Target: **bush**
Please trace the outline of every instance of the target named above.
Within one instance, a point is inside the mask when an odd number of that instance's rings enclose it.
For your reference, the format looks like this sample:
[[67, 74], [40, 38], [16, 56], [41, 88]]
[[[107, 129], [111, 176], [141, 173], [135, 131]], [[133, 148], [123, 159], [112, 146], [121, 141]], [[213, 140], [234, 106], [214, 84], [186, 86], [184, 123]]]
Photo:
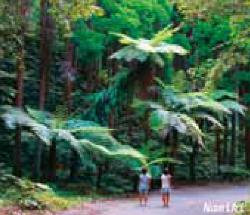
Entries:
[[232, 181], [235, 181], [244, 180], [248, 178], [250, 178], [250, 172], [249, 170], [237, 167], [223, 166], [222, 165], [220, 169], [221, 171], [221, 175], [222, 175], [224, 179], [228, 179]]
[[78, 204], [83, 201], [87, 199], [72, 192], [63, 192], [57, 189], [58, 188], [53, 189], [46, 185], [42, 184], [34, 183], [26, 179], [21, 179], [10, 175], [4, 174], [0, 174], [0, 206], [13, 205], [18, 206], [22, 209], [27, 210], [37, 210], [46, 209], [54, 211], [66, 209], [73, 206]]
[[244, 203], [244, 205], [243, 212], [236, 213], [236, 215], [249, 215], [250, 213], [250, 201], [245, 201], [247, 202], [238, 202], [238, 204], [240, 204]]

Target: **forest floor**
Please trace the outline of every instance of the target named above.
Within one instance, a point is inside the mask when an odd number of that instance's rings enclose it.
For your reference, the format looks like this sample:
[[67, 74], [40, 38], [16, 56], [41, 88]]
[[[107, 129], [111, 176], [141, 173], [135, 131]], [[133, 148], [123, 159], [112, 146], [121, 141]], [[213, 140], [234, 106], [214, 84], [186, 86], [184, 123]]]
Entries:
[[[161, 200], [159, 192], [155, 192], [150, 195], [149, 203], [146, 207], [140, 206], [136, 198], [122, 199], [102, 201], [98, 201], [91, 203], [82, 205], [76, 208], [55, 214], [58, 215], [167, 215], [183, 215], [181, 214], [189, 215], [216, 214], [214, 215], [233, 214], [232, 209], [233, 203], [250, 199], [250, 185], [230, 185], [212, 184], [214, 185], [202, 186], [190, 186], [180, 187], [173, 190], [172, 195], [171, 203], [169, 208], [162, 207]], [[209, 208], [218, 212], [214, 213], [203, 211]], [[250, 212], [246, 212], [245, 214], [250, 214]], [[221, 208], [225, 206], [226, 209]], [[213, 208], [210, 208], [212, 204]], [[229, 205], [229, 210], [227, 207]]]

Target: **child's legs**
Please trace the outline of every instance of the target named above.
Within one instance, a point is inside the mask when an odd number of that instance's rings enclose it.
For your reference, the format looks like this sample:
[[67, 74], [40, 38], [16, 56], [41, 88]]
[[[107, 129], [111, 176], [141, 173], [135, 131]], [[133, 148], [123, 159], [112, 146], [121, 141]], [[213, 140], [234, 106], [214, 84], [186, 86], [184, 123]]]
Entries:
[[144, 196], [143, 191], [143, 189], [141, 188], [139, 188], [139, 200], [141, 205], [143, 201]]
[[143, 198], [143, 194], [141, 193], [139, 193], [139, 200], [142, 205]]
[[142, 204], [144, 201], [146, 204], [147, 200], [147, 190], [144, 188], [140, 188], [139, 191], [139, 195], [140, 203]]
[[146, 204], [148, 201], [148, 192], [146, 191], [144, 195], [144, 200]]
[[168, 188], [163, 188], [162, 191], [162, 200], [164, 204], [164, 205], [168, 205], [170, 198], [170, 189]]
[[167, 199], [167, 194], [166, 193], [162, 193], [162, 200], [165, 206]]
[[166, 203], [168, 206], [170, 199], [170, 193], [169, 191], [166, 195]]

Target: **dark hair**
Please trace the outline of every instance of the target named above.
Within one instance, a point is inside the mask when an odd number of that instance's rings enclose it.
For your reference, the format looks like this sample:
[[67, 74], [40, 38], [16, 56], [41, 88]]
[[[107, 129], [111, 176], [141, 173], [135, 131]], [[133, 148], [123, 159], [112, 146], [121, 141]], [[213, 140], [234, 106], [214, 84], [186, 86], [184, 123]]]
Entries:
[[141, 172], [143, 172], [141, 173], [145, 175], [147, 172], [147, 168], [143, 167], [145, 168], [142, 168]]
[[163, 171], [164, 175], [167, 175], [169, 172], [168, 168], [165, 168]]

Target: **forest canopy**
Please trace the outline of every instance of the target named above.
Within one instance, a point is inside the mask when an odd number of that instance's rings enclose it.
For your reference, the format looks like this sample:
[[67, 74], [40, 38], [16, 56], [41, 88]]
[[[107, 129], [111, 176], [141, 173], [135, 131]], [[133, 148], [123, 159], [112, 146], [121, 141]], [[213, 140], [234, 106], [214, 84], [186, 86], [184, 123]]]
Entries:
[[38, 182], [67, 183], [84, 184], [84, 192], [99, 190], [108, 193], [123, 193], [135, 191], [135, 177], [142, 166], [148, 167], [154, 179], [160, 176], [162, 167], [168, 167], [176, 179], [181, 181], [245, 179], [250, 176], [250, 50], [250, 4], [248, 0], [213, 0], [207, 1], [185, 0], [71, 0], [1, 0], [0, 7], [0, 114], [1, 121], [0, 164], [4, 170], [3, 174], [10, 174]]

